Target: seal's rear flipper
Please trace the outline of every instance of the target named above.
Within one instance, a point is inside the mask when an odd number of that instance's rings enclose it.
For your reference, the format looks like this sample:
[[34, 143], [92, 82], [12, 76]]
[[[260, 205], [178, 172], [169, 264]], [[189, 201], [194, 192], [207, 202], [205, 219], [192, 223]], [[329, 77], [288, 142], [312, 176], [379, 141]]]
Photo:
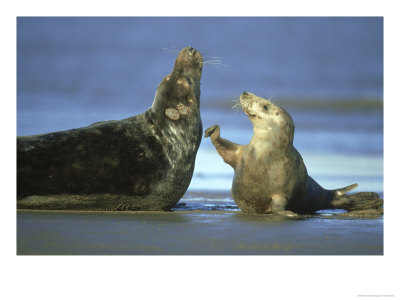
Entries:
[[343, 195], [357, 187], [358, 185], [359, 184], [355, 183], [354, 184], [347, 186], [343, 188], [337, 189], [335, 191], [335, 196], [338, 197], [342, 196]]
[[339, 196], [334, 199], [331, 203], [334, 208], [344, 209], [350, 211], [358, 211], [370, 209], [378, 209], [382, 207], [383, 201], [379, 196], [379, 195], [373, 192], [360, 192], [354, 194]]

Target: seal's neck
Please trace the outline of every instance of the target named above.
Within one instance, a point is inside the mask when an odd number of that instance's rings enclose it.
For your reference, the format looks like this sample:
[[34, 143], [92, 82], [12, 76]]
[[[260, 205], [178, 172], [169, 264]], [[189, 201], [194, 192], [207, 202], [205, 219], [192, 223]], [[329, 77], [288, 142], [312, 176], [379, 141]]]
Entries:
[[290, 150], [293, 146], [293, 138], [283, 133], [278, 130], [272, 129], [258, 129], [254, 128], [253, 132], [253, 136], [249, 144], [254, 150], [256, 155], [264, 155], [267, 153], [285, 153]]

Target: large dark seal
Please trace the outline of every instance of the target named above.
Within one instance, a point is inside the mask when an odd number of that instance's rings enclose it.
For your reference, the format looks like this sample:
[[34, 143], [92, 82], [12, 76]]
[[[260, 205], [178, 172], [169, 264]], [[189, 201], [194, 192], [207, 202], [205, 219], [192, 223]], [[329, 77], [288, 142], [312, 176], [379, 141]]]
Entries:
[[326, 190], [308, 175], [303, 159], [293, 145], [294, 125], [292, 118], [285, 110], [269, 101], [245, 92], [239, 97], [242, 108], [253, 124], [254, 134], [248, 145], [239, 145], [226, 140], [220, 137], [220, 130], [217, 124], [205, 130], [205, 137], [211, 136], [211, 140], [224, 161], [234, 167], [234, 175], [231, 192], [234, 199], [240, 209], [245, 212], [268, 213], [274, 213], [289, 216], [312, 213], [318, 210], [332, 208], [341, 208], [353, 211], [377, 210], [383, 203], [377, 194], [368, 192], [349, 195], [344, 194], [355, 188], [357, 184], [334, 190]]
[[193, 47], [186, 47], [180, 51], [171, 73], [162, 80], [157, 89], [153, 104], [145, 113], [118, 121], [99, 122], [87, 127], [64, 131], [32, 136], [22, 136], [17, 138], [17, 208], [54, 209], [103, 210], [168, 210], [178, 202], [188, 188], [193, 174], [195, 159], [202, 135], [202, 125], [200, 117], [200, 83], [203, 61], [201, 54]]

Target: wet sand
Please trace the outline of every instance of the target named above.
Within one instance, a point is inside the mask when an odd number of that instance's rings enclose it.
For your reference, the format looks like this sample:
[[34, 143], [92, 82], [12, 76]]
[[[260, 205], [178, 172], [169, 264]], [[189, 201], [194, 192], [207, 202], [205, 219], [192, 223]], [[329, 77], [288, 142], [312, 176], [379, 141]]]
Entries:
[[340, 210], [322, 211], [315, 215], [291, 219], [269, 215], [246, 214], [241, 212], [226, 193], [216, 194], [212, 197], [204, 198], [201, 193], [193, 193], [185, 196], [171, 212], [90, 212], [18, 210], [17, 215], [17, 255], [108, 255], [112, 254], [123, 255], [383, 255], [383, 217], [371, 218], [353, 218], [340, 216]]

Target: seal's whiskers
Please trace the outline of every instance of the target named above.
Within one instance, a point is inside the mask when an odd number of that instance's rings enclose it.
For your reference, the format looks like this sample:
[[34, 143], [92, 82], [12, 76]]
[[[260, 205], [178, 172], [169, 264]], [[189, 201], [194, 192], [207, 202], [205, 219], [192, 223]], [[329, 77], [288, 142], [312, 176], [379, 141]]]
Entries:
[[242, 109], [241, 103], [240, 102], [240, 98], [239, 98], [232, 100], [232, 110], [236, 112], [239, 111], [243, 110]]
[[212, 65], [222, 66], [227, 67], [227, 65], [222, 63], [222, 59], [221, 61], [220, 57], [205, 57], [203, 61], [203, 64]]
[[179, 50], [173, 45], [171, 45], [171, 49], [169, 48], [162, 48], [162, 49], [167, 51], [173, 54], [174, 54], [178, 53], [179, 55]]

